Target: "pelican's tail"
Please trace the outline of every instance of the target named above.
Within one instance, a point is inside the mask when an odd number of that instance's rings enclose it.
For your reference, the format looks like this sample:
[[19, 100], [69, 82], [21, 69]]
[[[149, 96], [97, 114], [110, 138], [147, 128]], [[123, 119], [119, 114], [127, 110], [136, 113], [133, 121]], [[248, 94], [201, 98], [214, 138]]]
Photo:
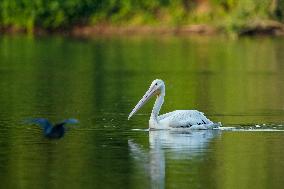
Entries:
[[219, 123], [212, 123], [200, 125], [194, 125], [190, 127], [190, 129], [195, 130], [208, 130], [217, 129], [222, 126], [221, 122], [217, 122]]
[[220, 122], [216, 122], [218, 123], [213, 123], [213, 124], [209, 126], [213, 127], [211, 128], [214, 129], [218, 128], [222, 126], [222, 123]]

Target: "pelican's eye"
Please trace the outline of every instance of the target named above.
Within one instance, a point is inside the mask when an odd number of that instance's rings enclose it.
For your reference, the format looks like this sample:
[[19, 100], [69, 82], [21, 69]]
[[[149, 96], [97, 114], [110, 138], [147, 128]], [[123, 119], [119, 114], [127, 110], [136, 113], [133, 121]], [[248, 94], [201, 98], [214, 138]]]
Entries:
[[157, 86], [159, 84], [156, 83], [155, 85]]

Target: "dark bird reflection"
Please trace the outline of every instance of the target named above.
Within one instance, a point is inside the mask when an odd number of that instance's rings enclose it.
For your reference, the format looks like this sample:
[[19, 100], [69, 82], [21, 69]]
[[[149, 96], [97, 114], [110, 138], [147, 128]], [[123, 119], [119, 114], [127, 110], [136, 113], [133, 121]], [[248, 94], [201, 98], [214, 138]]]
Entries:
[[38, 125], [43, 129], [43, 133], [45, 137], [50, 138], [60, 138], [64, 136], [66, 129], [64, 126], [67, 124], [74, 124], [78, 123], [78, 120], [76, 119], [67, 119], [59, 123], [57, 123], [53, 126], [47, 119], [43, 118], [34, 118], [36, 119], [31, 119], [27, 120], [27, 123], [33, 124], [37, 124]]
[[209, 130], [181, 132], [177, 131], [170, 131], [161, 130], [157, 131], [149, 131], [149, 140], [150, 148], [149, 152], [142, 148], [136, 143], [132, 140], [129, 140], [128, 143], [131, 155], [136, 161], [140, 165], [142, 165], [145, 172], [150, 178], [150, 182], [151, 188], [165, 188], [166, 159], [165, 154], [165, 150], [172, 153], [166, 153], [172, 157], [170, 158], [179, 159], [190, 159], [194, 157], [198, 158], [200, 154], [208, 149], [209, 142], [214, 138], [221, 134], [221, 130]]

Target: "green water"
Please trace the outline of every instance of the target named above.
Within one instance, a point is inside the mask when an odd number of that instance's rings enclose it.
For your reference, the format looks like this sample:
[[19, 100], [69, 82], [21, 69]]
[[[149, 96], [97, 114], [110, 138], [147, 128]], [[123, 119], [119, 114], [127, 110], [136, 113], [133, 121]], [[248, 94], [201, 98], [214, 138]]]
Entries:
[[[55, 37], [47, 37], [1, 36], [0, 42], [0, 188], [225, 188], [247, 188], [251, 189], [274, 188], [282, 188], [284, 183], [284, 133], [275, 129], [283, 130], [284, 118], [284, 38], [243, 38], [239, 40], [229, 40], [225, 38], [126, 37], [83, 39]], [[204, 112], [213, 121], [222, 122], [224, 126], [233, 126], [245, 128], [253, 127], [257, 124], [273, 130], [256, 132], [240, 131], [199, 131], [191, 132], [147, 131], [149, 114], [153, 105], [153, 99], [128, 122], [127, 116], [155, 78], [162, 78], [166, 84], [166, 98], [161, 113], [168, 112], [177, 109], [197, 109]], [[23, 124], [23, 120], [34, 117], [44, 117], [56, 122], [71, 116], [81, 121], [77, 126], [70, 126], [64, 138], [57, 140], [51, 140], [44, 138], [39, 126]]]

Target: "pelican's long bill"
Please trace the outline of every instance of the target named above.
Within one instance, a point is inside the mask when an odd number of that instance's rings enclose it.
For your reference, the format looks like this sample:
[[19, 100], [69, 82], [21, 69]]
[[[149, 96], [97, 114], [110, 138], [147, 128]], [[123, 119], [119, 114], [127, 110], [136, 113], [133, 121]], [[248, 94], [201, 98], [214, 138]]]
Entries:
[[154, 85], [155, 86], [150, 86], [149, 90], [148, 90], [142, 98], [137, 104], [129, 115], [128, 118], [128, 120], [144, 105], [151, 97], [158, 93], [158, 86]]

